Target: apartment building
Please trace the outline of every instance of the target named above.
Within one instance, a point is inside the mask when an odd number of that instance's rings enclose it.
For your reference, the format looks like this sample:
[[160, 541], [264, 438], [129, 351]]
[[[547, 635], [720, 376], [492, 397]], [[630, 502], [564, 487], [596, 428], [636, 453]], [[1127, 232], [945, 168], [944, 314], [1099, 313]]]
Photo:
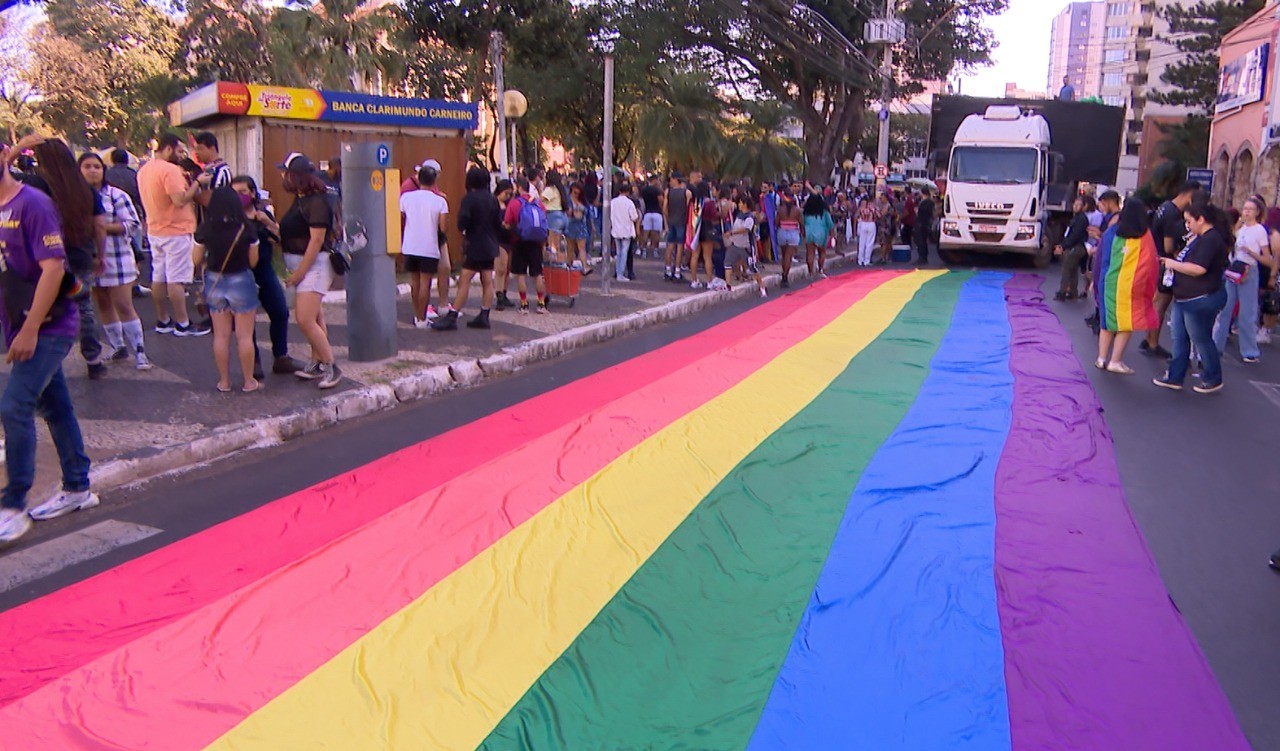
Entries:
[[[1095, 96], [1106, 104], [1126, 108], [1126, 126], [1123, 142], [1120, 146], [1120, 168], [1117, 187], [1123, 191], [1135, 190], [1159, 163], [1159, 147], [1151, 140], [1163, 138], [1157, 125], [1188, 114], [1191, 109], [1160, 104], [1151, 100], [1150, 95], [1162, 86], [1161, 73], [1181, 57], [1181, 53], [1166, 40], [1170, 30], [1157, 11], [1179, 0], [1105, 0], [1101, 2], [1069, 4], [1055, 20], [1050, 65], [1050, 81], [1061, 80], [1062, 65], [1071, 66], [1073, 59], [1093, 67], [1094, 78], [1088, 69], [1079, 75], [1086, 84], [1096, 78], [1096, 88], [1076, 89], [1080, 98]], [[1090, 31], [1088, 38], [1071, 40], [1072, 51], [1059, 50], [1059, 29], [1068, 17], [1075, 19], [1073, 28]], [[1079, 6], [1088, 6], [1088, 26], [1079, 25], [1084, 11]]]
[[1051, 54], [1046, 92], [1049, 97], [1056, 96], [1061, 87], [1064, 76], [1069, 79], [1078, 99], [1098, 96], [1101, 79], [1100, 61], [1102, 52], [1099, 41], [1104, 33], [1107, 3], [1102, 1], [1069, 3], [1052, 21], [1050, 44]]

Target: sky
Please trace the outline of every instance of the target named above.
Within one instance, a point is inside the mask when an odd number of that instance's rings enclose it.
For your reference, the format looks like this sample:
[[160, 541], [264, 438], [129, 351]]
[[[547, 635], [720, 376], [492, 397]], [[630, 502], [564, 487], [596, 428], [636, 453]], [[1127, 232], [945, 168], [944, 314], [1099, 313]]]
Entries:
[[1070, 0], [1010, 0], [1009, 9], [1000, 15], [990, 18], [988, 24], [999, 44], [993, 55], [994, 65], [978, 69], [969, 76], [962, 78], [961, 89], [963, 94], [979, 96], [1003, 96], [1006, 83], [1016, 83], [1021, 89], [1039, 91], [1044, 90], [1047, 84], [1051, 20], [1068, 4]]

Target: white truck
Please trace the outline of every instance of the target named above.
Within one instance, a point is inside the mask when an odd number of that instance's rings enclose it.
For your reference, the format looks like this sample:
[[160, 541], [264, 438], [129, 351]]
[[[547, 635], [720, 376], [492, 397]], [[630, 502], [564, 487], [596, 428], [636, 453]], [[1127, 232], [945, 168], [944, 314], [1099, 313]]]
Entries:
[[[1092, 180], [1086, 180], [1079, 169], [1068, 170], [1066, 156], [1055, 148], [1055, 135], [1045, 114], [1017, 102], [996, 102], [959, 97], [942, 97], [942, 113], [936, 100], [930, 138], [963, 115], [946, 145], [945, 197], [939, 207], [938, 243], [941, 257], [949, 263], [961, 263], [967, 252], [1022, 254], [1031, 257], [1038, 268], [1051, 263], [1053, 248], [1065, 229], [1081, 182], [1103, 182], [1110, 164], [1110, 182], [1114, 184], [1122, 110], [1097, 105], [1062, 102], [1038, 102], [1039, 107], [1065, 113], [1064, 122], [1078, 116], [1079, 121], [1062, 129], [1076, 131], [1059, 140], [1071, 145], [1090, 127], [1090, 119], [1107, 126], [1095, 131], [1090, 150], [1110, 156], [1101, 160], [1092, 153], [1075, 166], [1090, 168]], [[1109, 148], [1105, 135], [1109, 129], [1116, 135], [1116, 146]], [[940, 162], [941, 153], [934, 151], [934, 162]]]

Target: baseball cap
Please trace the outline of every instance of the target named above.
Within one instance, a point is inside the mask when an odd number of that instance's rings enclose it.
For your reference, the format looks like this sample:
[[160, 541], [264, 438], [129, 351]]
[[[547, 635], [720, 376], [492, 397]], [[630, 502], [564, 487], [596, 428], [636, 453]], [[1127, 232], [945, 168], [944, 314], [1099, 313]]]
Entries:
[[426, 168], [434, 169], [437, 173], [442, 172], [440, 163], [434, 159], [429, 159], [420, 164], [419, 170]]
[[278, 169], [296, 173], [307, 174], [314, 172], [314, 166], [311, 160], [306, 155], [299, 152], [291, 152], [285, 158], [282, 163], [276, 165]]

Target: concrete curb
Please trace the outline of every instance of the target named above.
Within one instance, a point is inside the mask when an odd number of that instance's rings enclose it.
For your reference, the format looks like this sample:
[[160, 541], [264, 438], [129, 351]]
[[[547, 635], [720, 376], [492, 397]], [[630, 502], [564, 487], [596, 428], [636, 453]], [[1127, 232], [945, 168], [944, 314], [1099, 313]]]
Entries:
[[[548, 360], [588, 345], [607, 341], [642, 328], [678, 320], [723, 302], [757, 294], [753, 282], [722, 291], [707, 291], [613, 319], [609, 319], [526, 342], [478, 360], [464, 359], [401, 376], [388, 384], [375, 384], [329, 396], [315, 403], [281, 415], [215, 428], [208, 434], [184, 444], [160, 448], [146, 455], [109, 460], [96, 465], [90, 476], [98, 493], [134, 485], [205, 464], [244, 450], [274, 446], [321, 430], [327, 427], [437, 395], [456, 388], [473, 386], [487, 378], [511, 374], [525, 366]], [[830, 257], [827, 267], [836, 268], [850, 265], [855, 255]], [[796, 282], [809, 276], [802, 264], [791, 270], [791, 279]], [[782, 279], [779, 273], [764, 277], [766, 287], [777, 287]]]

